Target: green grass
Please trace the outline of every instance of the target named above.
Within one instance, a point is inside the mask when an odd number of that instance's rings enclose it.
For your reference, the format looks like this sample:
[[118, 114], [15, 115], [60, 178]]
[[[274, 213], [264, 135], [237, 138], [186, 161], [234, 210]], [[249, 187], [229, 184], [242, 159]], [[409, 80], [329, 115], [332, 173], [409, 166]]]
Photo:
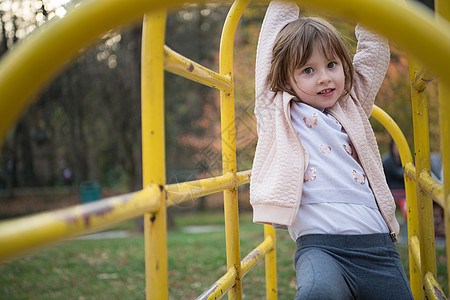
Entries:
[[[126, 238], [89, 240], [71, 240], [38, 252], [31, 256], [10, 262], [0, 264], [0, 299], [145, 299], [144, 252], [144, 240], [140, 234]], [[195, 299], [226, 272], [225, 238], [222, 213], [206, 213], [201, 215], [195, 214], [176, 215], [175, 219], [176, 227], [168, 233], [169, 286], [169, 299]], [[277, 263], [279, 299], [293, 299], [295, 292], [295, 272], [293, 268], [292, 257], [296, 247], [286, 232], [277, 231]], [[241, 256], [245, 256], [263, 240], [262, 226], [252, 224], [250, 214], [241, 214], [240, 228]], [[243, 278], [243, 299], [265, 299], [264, 265], [262, 261]], [[446, 283], [445, 259], [445, 249], [439, 249], [437, 254], [439, 278], [440, 284]], [[187, 233], [181, 229], [186, 226], [205, 225], [216, 225], [210, 233]], [[405, 246], [398, 246], [403, 260], [407, 262], [407, 250]], [[133, 228], [132, 222], [115, 228], [117, 229]], [[448, 286], [444, 284], [444, 289], [447, 294]]]

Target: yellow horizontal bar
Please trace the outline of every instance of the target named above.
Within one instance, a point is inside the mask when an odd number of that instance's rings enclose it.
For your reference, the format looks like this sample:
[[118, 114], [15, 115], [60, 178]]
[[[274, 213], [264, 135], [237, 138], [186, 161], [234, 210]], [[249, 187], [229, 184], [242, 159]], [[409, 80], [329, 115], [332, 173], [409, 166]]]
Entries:
[[243, 184], [250, 182], [251, 171], [238, 172], [235, 177], [231, 172], [221, 176], [198, 180], [181, 183], [166, 185], [167, 195], [167, 206], [175, 205], [207, 195], [222, 191], [227, 189], [231, 189]]
[[109, 198], [86, 204], [38, 214], [9, 221], [4, 221], [0, 223], [0, 261], [18, 257], [30, 251], [49, 244], [65, 239], [99, 230], [120, 222], [140, 216], [145, 212], [156, 211], [159, 207], [158, 197], [160, 193], [160, 189], [156, 184], [137, 192]]
[[231, 288], [235, 283], [236, 278], [237, 276], [236, 269], [234, 268], [230, 268], [225, 275], [224, 275], [206, 291], [201, 295], [197, 298], [197, 300], [212, 299], [221, 299]]
[[416, 74], [414, 81], [412, 85], [416, 92], [423, 92], [428, 84], [432, 82], [434, 80], [435, 76], [435, 75], [427, 70], [425, 71], [422, 67]]
[[216, 88], [230, 94], [231, 88], [231, 77], [227, 75], [221, 75], [179, 54], [168, 47], [164, 45], [164, 66], [165, 70], [184, 77], [207, 86]]
[[[438, 203], [441, 207], [445, 208], [444, 191], [444, 187], [442, 183], [438, 181], [433, 178], [426, 172], [422, 172], [419, 177], [419, 187], [424, 191], [431, 196], [434, 201]], [[415, 182], [416, 171], [415, 166], [409, 161], [404, 168], [404, 174], [410, 178]]]
[[[219, 299], [223, 297], [229, 289], [233, 286], [236, 279], [236, 272], [234, 268], [230, 268], [227, 273], [223, 276], [206, 291], [199, 297], [196, 299]], [[273, 244], [272, 237], [268, 236], [265, 240], [246, 256], [241, 262], [241, 279], [263, 258], [268, 251], [272, 250]]]
[[415, 235], [410, 237], [410, 253], [412, 254], [418, 270], [420, 273], [421, 268], [421, 264], [420, 247], [420, 243], [418, 237]]
[[440, 182], [431, 177], [427, 172], [422, 172], [419, 176], [419, 185], [422, 189], [423, 190], [430, 195], [433, 200], [438, 203], [441, 207], [445, 208], [444, 191], [444, 185]]
[[235, 181], [236, 186], [239, 186], [250, 182], [251, 174], [251, 170], [247, 170], [247, 171], [238, 172], [235, 177], [236, 183]]
[[[160, 187], [153, 185], [145, 189], [137, 192], [109, 198], [91, 203], [38, 214], [7, 221], [0, 222], [0, 261], [17, 257], [36, 249], [55, 242], [72, 237], [100, 230], [117, 223], [140, 216], [147, 212], [155, 212], [159, 207], [159, 198]], [[218, 177], [166, 186], [168, 197], [168, 205], [171, 205], [235, 187], [250, 182], [250, 171], [239, 172], [236, 176], [231, 173]]]
[[427, 296], [428, 299], [432, 299], [441, 300], [447, 299], [441, 287], [437, 281], [434, 275], [430, 272], [429, 272], [425, 275], [424, 280], [424, 285]]
[[241, 278], [242, 278], [266, 255], [266, 253], [273, 249], [274, 244], [271, 236], [267, 236], [263, 242], [259, 245], [244, 258], [241, 262]]

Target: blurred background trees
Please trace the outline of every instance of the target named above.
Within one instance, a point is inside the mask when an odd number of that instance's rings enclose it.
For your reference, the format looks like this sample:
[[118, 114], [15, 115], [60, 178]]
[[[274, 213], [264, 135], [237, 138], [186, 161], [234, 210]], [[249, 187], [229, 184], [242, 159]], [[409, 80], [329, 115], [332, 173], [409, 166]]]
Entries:
[[[105, 34], [98, 42], [73, 61], [53, 82], [37, 95], [35, 100], [7, 135], [2, 145], [0, 156], [0, 191], [12, 191], [16, 188], [54, 186], [73, 186], [76, 190], [82, 181], [96, 180], [103, 186], [125, 191], [137, 190], [141, 187], [140, 74], [141, 26], [123, 26]], [[166, 72], [165, 81], [167, 179], [169, 183], [219, 175], [221, 170], [221, 163], [219, 95], [217, 91]], [[254, 72], [256, 44], [266, 6], [252, 2], [245, 12], [235, 39], [235, 76], [238, 162], [239, 170], [250, 169], [257, 138], [254, 115]], [[218, 51], [222, 27], [231, 2], [186, 5], [168, 14], [166, 44], [175, 51], [213, 70], [218, 71]], [[23, 38], [52, 18], [61, 17], [78, 2], [67, 0], [2, 0], [0, 4], [0, 56], [4, 54]], [[392, 60], [386, 79], [378, 96], [377, 104], [387, 111], [399, 123], [412, 147], [412, 124], [410, 104], [408, 65], [406, 54], [391, 43]], [[432, 151], [439, 151], [436, 88], [432, 85], [429, 89]], [[349, 38], [350, 48], [354, 47], [354, 24], [332, 19], [332, 23]], [[381, 126], [373, 122], [382, 153], [387, 151], [390, 138]]]

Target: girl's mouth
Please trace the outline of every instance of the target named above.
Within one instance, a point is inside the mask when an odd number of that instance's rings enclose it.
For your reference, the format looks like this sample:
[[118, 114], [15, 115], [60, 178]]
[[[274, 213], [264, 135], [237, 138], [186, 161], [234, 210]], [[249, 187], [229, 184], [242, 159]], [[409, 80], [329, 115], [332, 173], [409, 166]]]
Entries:
[[325, 89], [317, 93], [317, 94], [322, 95], [328, 94], [333, 92], [335, 89], [331, 88], [327, 89]]

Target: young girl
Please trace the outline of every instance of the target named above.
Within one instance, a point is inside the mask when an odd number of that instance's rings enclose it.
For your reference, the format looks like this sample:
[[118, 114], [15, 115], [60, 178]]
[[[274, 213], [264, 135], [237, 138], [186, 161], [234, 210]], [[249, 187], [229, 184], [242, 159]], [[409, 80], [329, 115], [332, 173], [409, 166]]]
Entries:
[[399, 228], [395, 215], [395, 204], [386, 182], [376, 141], [369, 120], [375, 98], [384, 78], [389, 62], [389, 46], [386, 40], [358, 26], [355, 31], [358, 42], [357, 51], [352, 62], [336, 30], [326, 21], [316, 18], [298, 18], [298, 6], [292, 3], [272, 2], [269, 6], [262, 27], [258, 43], [256, 63], [256, 100], [255, 109], [259, 138], [255, 154], [250, 191], [251, 202], [254, 212], [254, 222], [287, 228], [297, 247], [294, 260], [297, 277], [297, 299], [413, 299], [395, 244]]

